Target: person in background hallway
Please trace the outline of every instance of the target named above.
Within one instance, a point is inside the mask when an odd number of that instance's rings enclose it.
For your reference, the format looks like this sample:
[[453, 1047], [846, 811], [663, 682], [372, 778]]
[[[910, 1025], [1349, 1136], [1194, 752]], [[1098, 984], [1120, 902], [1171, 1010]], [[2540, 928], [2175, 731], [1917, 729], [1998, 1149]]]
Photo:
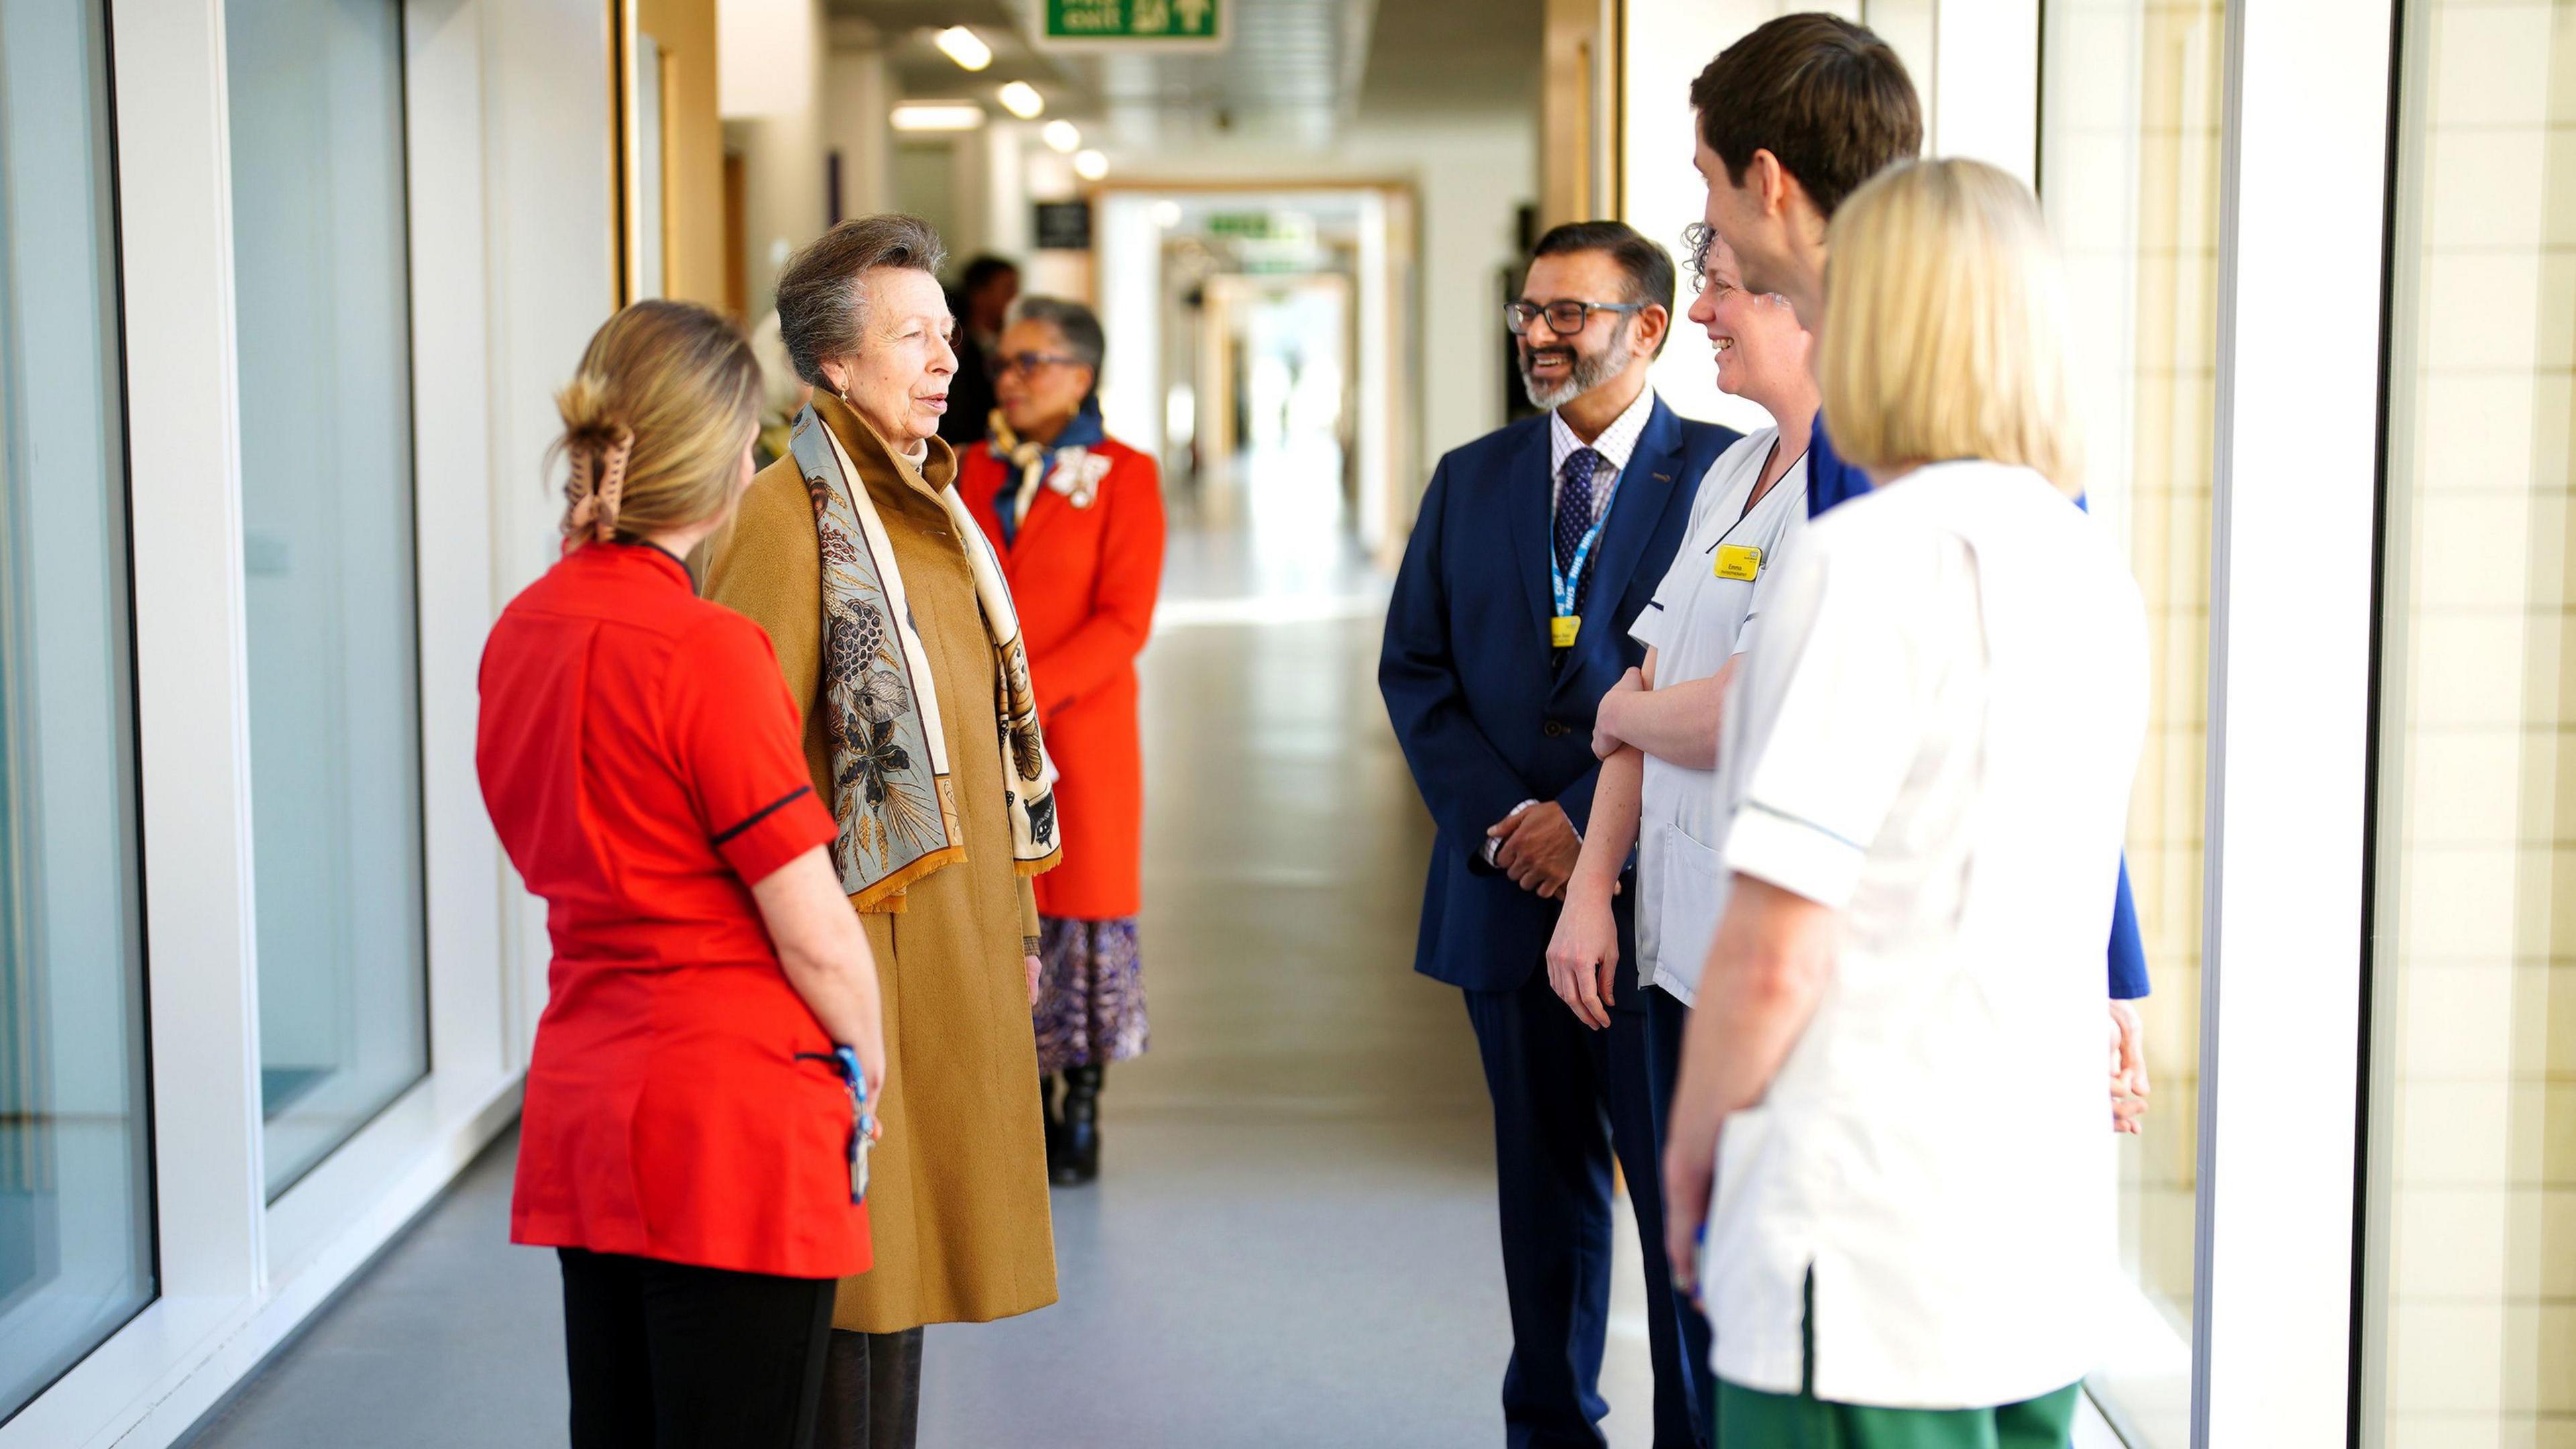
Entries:
[[[1042, 968], [1035, 1019], [1051, 1174], [1062, 1185], [1095, 1178], [1100, 1144], [1097, 1105], [1106, 1066], [1145, 1050], [1147, 1030], [1136, 919], [1140, 909], [1143, 799], [1136, 659], [1147, 642], [1159, 587], [1166, 528], [1155, 461], [1105, 435], [1096, 389], [1106, 341], [1097, 316], [1077, 302], [1028, 297], [1001, 338], [994, 365], [1002, 426], [991, 443], [966, 452], [958, 487], [998, 552], [1027, 634], [1033, 685], [1052, 760], [1066, 840], [1066, 862], [1036, 882]], [[1062, 1117], [1054, 1115], [1054, 1074], [1064, 1077]]]
[[951, 306], [959, 322], [954, 342], [958, 370], [951, 382], [949, 407], [939, 421], [938, 435], [961, 454], [988, 436], [995, 403], [995, 357], [1002, 328], [1021, 287], [1020, 270], [1012, 261], [984, 254], [969, 262], [960, 277]]
[[794, 425], [790, 455], [759, 474], [710, 562], [709, 594], [765, 627], [805, 721], [805, 761], [839, 828], [831, 852], [841, 889], [862, 919], [882, 975], [891, 1088], [881, 1105], [887, 1133], [869, 1197], [879, 1246], [875, 1270], [840, 1285], [817, 1444], [897, 1449], [915, 1441], [923, 1324], [986, 1321], [1047, 1306], [1057, 1295], [1029, 1008], [1036, 992], [1038, 927], [1030, 881], [1060, 854], [1025, 651], [998, 564], [954, 487], [955, 457], [935, 433], [955, 367], [936, 234], [914, 217], [880, 216], [843, 221], [790, 261], [777, 288], [783, 340], [814, 396]]
[[[1655, 1183], [1661, 1111], [1648, 993], [1637, 990], [1633, 949], [1624, 949], [1601, 1032], [1584, 1029], [1552, 994], [1544, 962], [1561, 895], [1575, 866], [1600, 773], [1590, 748], [1596, 703], [1644, 654], [1626, 631], [1668, 568], [1687, 526], [1696, 482], [1738, 435], [1677, 417], [1647, 387], [1647, 370], [1668, 335], [1676, 280], [1670, 255], [1622, 223], [1560, 225], [1542, 238], [1508, 317], [1530, 401], [1546, 410], [1448, 453], [1429, 481], [1390, 602], [1378, 677], [1393, 727], [1436, 828], [1415, 969], [1463, 989], [1494, 1105], [1502, 1253], [1515, 1339], [1502, 1393], [1509, 1446], [1603, 1446], [1599, 1384], [1611, 1266], [1612, 1156], [1624, 1166], [1646, 1256], [1649, 1333], [1655, 1371], [1654, 1444], [1673, 1449], [1699, 1442], [1694, 1386], [1681, 1343], [1681, 1312], [1662, 1261], [1661, 1198]], [[1624, 948], [1633, 929], [1628, 894], [1614, 909]]]
[[559, 1249], [574, 1449], [800, 1449], [815, 1417], [835, 1279], [869, 1267], [867, 1209], [854, 1201], [855, 1080], [874, 1103], [886, 1085], [877, 982], [868, 944], [837, 892], [826, 847], [835, 832], [798, 756], [796, 711], [757, 626], [698, 597], [681, 556], [726, 520], [750, 479], [759, 379], [749, 346], [731, 324], [693, 304], [649, 300], [603, 325], [558, 400], [571, 467], [563, 559], [504, 608], [481, 660], [477, 768], [495, 830], [528, 887], [548, 902], [550, 992], [527, 1075], [511, 1240]]
[[[1705, 227], [1694, 227], [1690, 271], [1696, 296], [1689, 313], [1713, 343], [1720, 390], [1758, 403], [1780, 423], [1740, 439], [1698, 484], [1687, 533], [1654, 595], [1629, 630], [1647, 653], [1597, 705], [1593, 752], [1603, 760], [1591, 820], [1549, 949], [1548, 968], [1554, 991], [1586, 1026], [1600, 1031], [1613, 1025], [1606, 1003], [1621, 955], [1614, 899], [1634, 849], [1636, 978], [1649, 982], [1658, 1092], [1668, 1099], [1699, 966], [1714, 929], [1714, 850], [1722, 825], [1714, 776], [1725, 691], [1806, 520], [1804, 458], [1808, 428], [1817, 406], [1807, 335], [1783, 300], [1743, 289], [1733, 258]], [[1687, 1302], [1681, 1308], [1685, 1347], [1703, 1405], [1712, 1397], [1707, 1321]]]
[[[1707, 190], [1703, 222], [1729, 243], [1752, 291], [1784, 295], [1811, 333], [1824, 319], [1827, 228], [1841, 202], [1874, 174], [1919, 152], [1923, 134], [1919, 99], [1894, 49], [1863, 26], [1829, 15], [1803, 12], [1768, 21], [1723, 51], [1695, 79], [1690, 94], [1696, 121], [1695, 163]], [[2110, 1074], [2114, 1130], [2135, 1133], [2149, 1101], [2143, 1022], [2132, 1002], [2149, 994], [2150, 984], [2133, 898], [2123, 860], [2112, 907], [2107, 952], [2114, 1062]], [[1811, 518], [1867, 491], [1868, 478], [1838, 455], [1820, 415], [1810, 440], [1808, 505]]]
[[1905, 163], [1863, 186], [1838, 213], [1820, 358], [1823, 404], [1874, 491], [1814, 523], [1793, 556], [1737, 684], [1723, 766], [1730, 889], [1690, 1030], [1665, 1168], [1670, 1259], [1696, 1277], [1714, 1322], [1721, 1443], [1883, 1449], [2063, 1449], [2115, 1281], [2117, 1164], [2100, 1127], [2102, 985], [2066, 965], [2100, 948], [2146, 716], [2146, 632], [2141, 596], [2103, 531], [2065, 501], [2081, 491], [2062, 288], [2034, 198], [2018, 181], [1978, 161]]

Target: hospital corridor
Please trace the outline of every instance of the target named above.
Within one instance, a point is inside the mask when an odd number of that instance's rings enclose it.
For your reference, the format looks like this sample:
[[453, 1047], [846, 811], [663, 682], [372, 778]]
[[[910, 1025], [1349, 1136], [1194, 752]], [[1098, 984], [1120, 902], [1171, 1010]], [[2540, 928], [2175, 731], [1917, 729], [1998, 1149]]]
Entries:
[[2576, 98], [2576, 0], [0, 0], [0, 1449], [2576, 1449]]

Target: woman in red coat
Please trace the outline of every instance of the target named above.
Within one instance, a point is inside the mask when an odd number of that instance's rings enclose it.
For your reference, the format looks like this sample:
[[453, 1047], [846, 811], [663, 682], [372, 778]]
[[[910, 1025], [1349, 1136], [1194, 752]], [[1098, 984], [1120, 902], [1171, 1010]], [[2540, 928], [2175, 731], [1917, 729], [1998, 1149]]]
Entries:
[[865, 1108], [882, 1094], [884, 1051], [875, 966], [826, 854], [837, 826], [812, 792], [797, 716], [766, 634], [745, 617], [699, 599], [683, 557], [726, 520], [751, 478], [759, 378], [749, 345], [730, 324], [700, 306], [655, 300], [630, 307], [603, 325], [559, 399], [571, 472], [564, 558], [505, 607], [482, 656], [477, 763], [488, 811], [514, 867], [549, 907], [550, 989], [526, 1079], [511, 1238], [560, 1253], [574, 1449], [803, 1448], [813, 1429], [836, 1282], [871, 1263], [864, 1191]]
[[[966, 453], [957, 485], [997, 549], [1021, 620], [1041, 722], [1059, 778], [1055, 789], [1065, 846], [1062, 865], [1035, 881], [1044, 969], [1035, 1015], [1053, 1177], [1068, 1186], [1097, 1176], [1097, 1100], [1106, 1064], [1142, 1053], [1148, 1040], [1136, 927], [1141, 891], [1142, 787], [1135, 660], [1147, 641], [1159, 586], [1165, 529], [1155, 461], [1105, 436], [1095, 391], [1105, 343], [1097, 317], [1080, 303], [1029, 297], [1001, 338], [995, 360], [997, 424], [992, 442]], [[1056, 1073], [1065, 1077], [1061, 1117], [1054, 1108]]]

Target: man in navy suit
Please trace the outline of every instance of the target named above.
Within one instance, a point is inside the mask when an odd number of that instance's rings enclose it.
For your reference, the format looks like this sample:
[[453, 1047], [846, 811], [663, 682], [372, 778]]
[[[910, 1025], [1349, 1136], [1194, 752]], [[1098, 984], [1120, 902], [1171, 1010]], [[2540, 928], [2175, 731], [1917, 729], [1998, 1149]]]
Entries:
[[1598, 1383], [1609, 1297], [1613, 1153], [1626, 1172], [1644, 1254], [1658, 1449], [1703, 1443], [1678, 1301], [1664, 1260], [1658, 1136], [1673, 1063], [1658, 1063], [1653, 1014], [1678, 1022], [1683, 1007], [1634, 980], [1633, 888], [1617, 899], [1621, 959], [1607, 1031], [1588, 1029], [1551, 992], [1543, 960], [1590, 808], [1598, 766], [1590, 748], [1595, 704], [1643, 655], [1628, 633], [1682, 540], [1698, 481], [1737, 434], [1675, 416], [1647, 387], [1647, 370], [1670, 330], [1676, 271], [1670, 255], [1623, 223], [1591, 222], [1557, 227], [1539, 241], [1520, 297], [1506, 309], [1527, 394], [1546, 411], [1449, 452], [1429, 482], [1390, 604], [1378, 677], [1392, 723], [1436, 827], [1415, 969], [1463, 990], [1495, 1109], [1501, 1238], [1515, 1344], [1502, 1389], [1509, 1446], [1603, 1446]]

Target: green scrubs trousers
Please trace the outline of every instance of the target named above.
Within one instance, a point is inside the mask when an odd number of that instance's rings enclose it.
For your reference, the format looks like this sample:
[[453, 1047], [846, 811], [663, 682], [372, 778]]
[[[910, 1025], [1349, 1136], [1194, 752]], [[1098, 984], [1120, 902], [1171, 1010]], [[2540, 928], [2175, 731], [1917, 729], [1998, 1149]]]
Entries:
[[1813, 1288], [1811, 1274], [1806, 1289], [1804, 1337], [1805, 1383], [1795, 1396], [1762, 1392], [1719, 1379], [1712, 1442], [1719, 1449], [2067, 1449], [2082, 1387], [2078, 1383], [2028, 1401], [1985, 1409], [1947, 1410], [1895, 1409], [1826, 1402], [1814, 1396]]
[[1763, 1393], [1721, 1380], [1718, 1385], [1718, 1444], [1725, 1449], [2066, 1449], [2081, 1387], [2075, 1384], [2040, 1398], [1990, 1409], [1950, 1410], [1892, 1409], [1823, 1402], [1810, 1392], [1787, 1396]]

